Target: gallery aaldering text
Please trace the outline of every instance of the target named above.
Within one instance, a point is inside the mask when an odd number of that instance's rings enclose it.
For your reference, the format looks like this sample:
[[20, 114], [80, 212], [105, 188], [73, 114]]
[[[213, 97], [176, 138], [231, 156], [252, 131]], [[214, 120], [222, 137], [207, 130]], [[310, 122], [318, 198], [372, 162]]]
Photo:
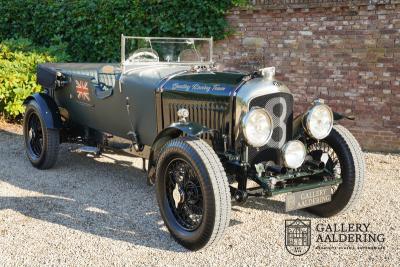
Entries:
[[316, 242], [328, 243], [333, 242], [359, 242], [363, 243], [372, 242], [377, 242], [382, 243], [386, 240], [384, 234], [379, 234], [373, 233], [369, 230], [370, 224], [368, 223], [336, 223], [332, 224], [316, 224], [316, 230], [318, 234]]

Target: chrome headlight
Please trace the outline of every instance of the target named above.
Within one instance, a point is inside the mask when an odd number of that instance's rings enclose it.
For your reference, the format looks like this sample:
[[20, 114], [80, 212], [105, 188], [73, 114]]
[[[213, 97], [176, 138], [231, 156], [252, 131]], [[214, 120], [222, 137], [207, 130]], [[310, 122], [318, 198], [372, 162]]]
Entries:
[[269, 140], [272, 134], [272, 121], [271, 117], [265, 109], [258, 108], [253, 109], [245, 115], [242, 121], [242, 127], [245, 138], [248, 144], [254, 147], [260, 147], [265, 145]]
[[323, 139], [328, 136], [333, 126], [333, 114], [331, 109], [326, 105], [317, 103], [308, 111], [303, 122], [303, 126], [304, 126], [307, 133], [312, 137], [316, 139]]
[[305, 159], [306, 155], [306, 150], [305, 145], [301, 142], [297, 140], [293, 140], [295, 141], [290, 141], [285, 144], [282, 149], [283, 155], [284, 163], [286, 167], [296, 169], [294, 168], [299, 168], [303, 163]]

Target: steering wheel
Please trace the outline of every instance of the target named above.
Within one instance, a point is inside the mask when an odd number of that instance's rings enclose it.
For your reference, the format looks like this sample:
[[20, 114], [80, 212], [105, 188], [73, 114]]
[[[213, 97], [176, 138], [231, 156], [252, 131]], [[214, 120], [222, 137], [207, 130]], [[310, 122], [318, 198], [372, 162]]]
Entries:
[[129, 62], [136, 62], [140, 61], [145, 62], [159, 62], [159, 58], [158, 54], [155, 50], [148, 48], [142, 48], [137, 50], [132, 54], [131, 54], [127, 60]]

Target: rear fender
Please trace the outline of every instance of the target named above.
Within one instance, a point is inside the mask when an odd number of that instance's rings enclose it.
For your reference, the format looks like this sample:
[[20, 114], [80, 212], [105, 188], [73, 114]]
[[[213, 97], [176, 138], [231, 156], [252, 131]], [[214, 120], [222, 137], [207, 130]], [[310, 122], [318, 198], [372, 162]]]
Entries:
[[23, 104], [25, 105], [29, 103], [31, 100], [36, 101], [39, 107], [39, 111], [42, 118], [45, 123], [47, 128], [52, 129], [61, 129], [62, 127], [62, 123], [59, 109], [57, 105], [53, 99], [49, 96], [43, 93], [37, 93], [30, 96], [24, 100]]

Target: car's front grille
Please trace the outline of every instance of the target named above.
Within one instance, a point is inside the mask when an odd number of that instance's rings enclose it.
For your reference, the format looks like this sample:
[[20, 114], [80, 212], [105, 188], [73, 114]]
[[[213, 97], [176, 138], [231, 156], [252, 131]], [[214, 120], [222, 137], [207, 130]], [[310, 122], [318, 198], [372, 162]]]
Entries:
[[268, 143], [264, 146], [257, 149], [250, 147], [249, 150], [249, 159], [250, 163], [254, 163], [262, 159], [258, 160], [259, 156], [266, 153], [272, 149], [277, 150], [281, 148], [292, 136], [293, 110], [293, 95], [286, 93], [277, 93], [273, 94], [265, 95], [254, 98], [250, 101], [249, 106], [250, 109], [254, 107], [261, 107], [266, 109], [271, 116], [273, 121], [273, 131], [272, 136]]
[[197, 123], [211, 129], [216, 129], [213, 133], [202, 134], [200, 137], [211, 145], [217, 150], [221, 150], [223, 146], [223, 140], [222, 135], [228, 133], [229, 125], [228, 115], [229, 113], [229, 103], [225, 102], [216, 102], [192, 100], [180, 99], [179, 100], [167, 98], [163, 100], [163, 110], [164, 118], [163, 116], [164, 128], [175, 122], [180, 121], [177, 115], [177, 111], [181, 108], [186, 108], [189, 112], [189, 116], [188, 121]]

